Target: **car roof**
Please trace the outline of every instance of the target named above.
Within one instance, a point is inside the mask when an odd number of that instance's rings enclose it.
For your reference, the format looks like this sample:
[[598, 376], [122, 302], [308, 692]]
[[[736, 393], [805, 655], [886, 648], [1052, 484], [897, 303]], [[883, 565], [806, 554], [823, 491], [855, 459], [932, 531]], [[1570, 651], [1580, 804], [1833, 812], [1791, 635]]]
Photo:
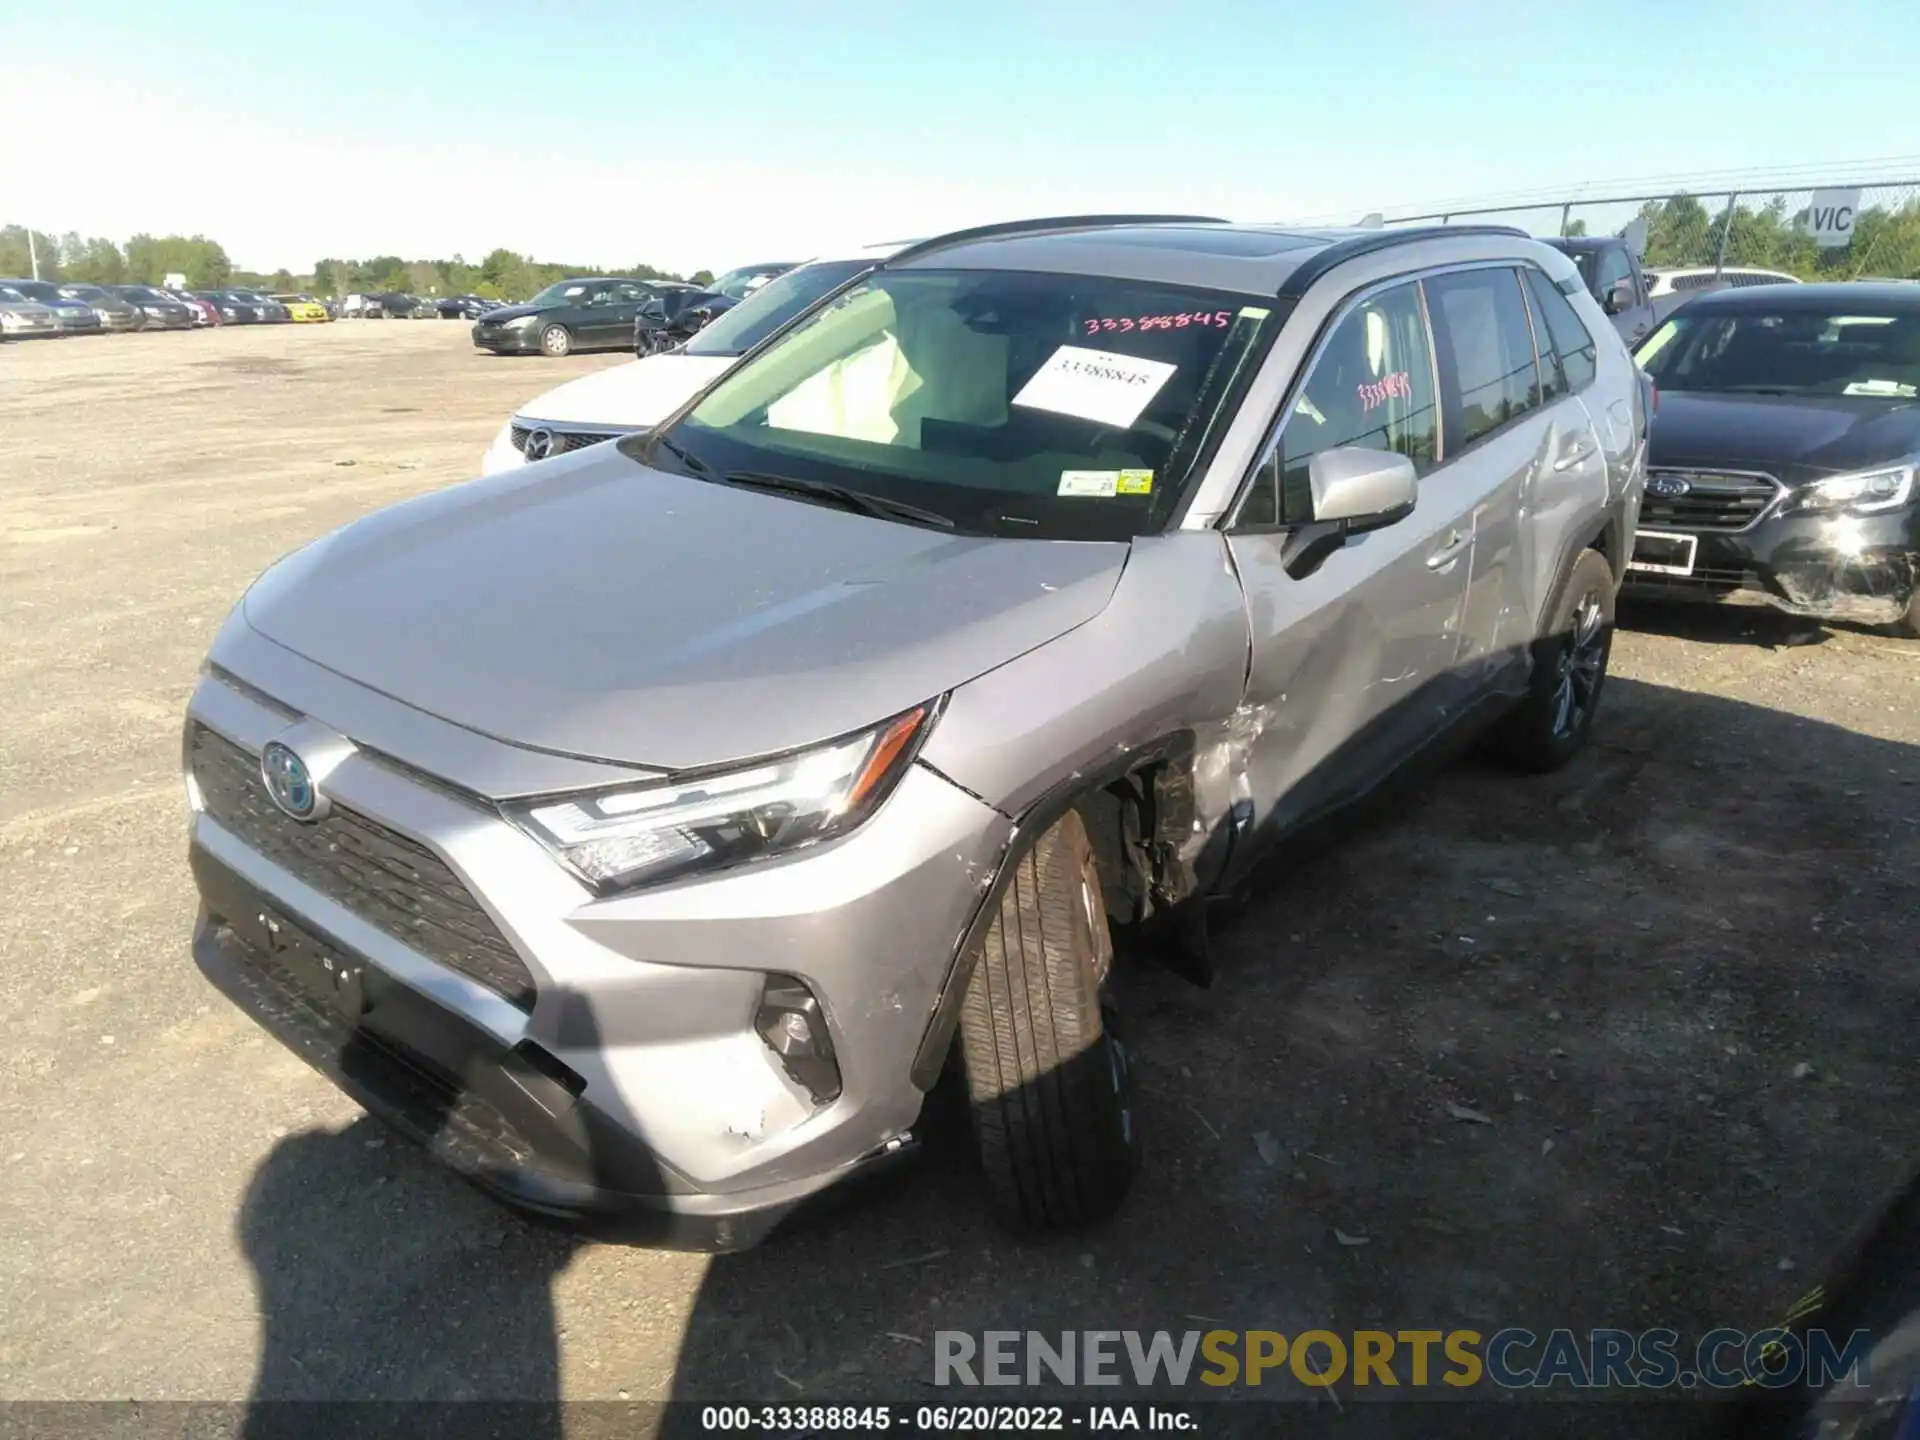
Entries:
[[1492, 234], [1529, 241], [1525, 232], [1505, 227], [1309, 228], [1199, 220], [1105, 222], [1096, 218], [1083, 222], [1064, 220], [1050, 227], [1044, 222], [964, 232], [908, 248], [891, 268], [976, 268], [1093, 275], [1253, 294], [1278, 294], [1296, 274], [1315, 275], [1330, 263], [1382, 249], [1428, 240]]
[[1864, 303], [1881, 304], [1920, 312], [1920, 289], [1900, 282], [1872, 282], [1848, 281], [1737, 288], [1706, 292], [1688, 302], [1687, 310], [1754, 307], [1781, 310], [1790, 309], [1819, 310]]

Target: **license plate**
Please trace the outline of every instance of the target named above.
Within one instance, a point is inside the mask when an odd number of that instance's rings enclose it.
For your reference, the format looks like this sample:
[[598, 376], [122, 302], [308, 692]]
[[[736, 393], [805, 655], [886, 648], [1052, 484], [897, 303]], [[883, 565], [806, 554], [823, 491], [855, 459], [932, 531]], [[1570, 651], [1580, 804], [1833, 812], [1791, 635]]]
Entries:
[[1636, 533], [1633, 552], [1628, 564], [1629, 570], [1681, 576], [1691, 575], [1694, 568], [1698, 537], [1690, 534], [1641, 530]]
[[253, 917], [256, 940], [314, 999], [332, 1006], [348, 1018], [357, 1020], [366, 1010], [364, 966], [337, 954], [323, 944], [275, 912], [262, 910]]

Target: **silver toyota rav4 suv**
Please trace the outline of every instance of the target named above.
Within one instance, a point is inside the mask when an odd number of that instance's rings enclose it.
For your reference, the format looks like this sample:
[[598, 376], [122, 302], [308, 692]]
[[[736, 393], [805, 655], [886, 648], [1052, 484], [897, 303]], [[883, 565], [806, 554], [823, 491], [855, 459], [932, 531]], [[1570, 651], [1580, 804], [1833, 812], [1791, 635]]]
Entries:
[[1472, 228], [1317, 233], [1177, 217], [1084, 217], [990, 227], [910, 246], [788, 323], [646, 435], [415, 498], [364, 518], [278, 562], [251, 587], [214, 642], [185, 726], [198, 965], [221, 991], [357, 1099], [503, 1200], [566, 1221], [715, 1249], [749, 1246], [808, 1201], [911, 1152], [924, 1098], [946, 1071], [966, 1087], [986, 1190], [1018, 1226], [1070, 1226], [1113, 1210], [1135, 1170], [1128, 1068], [1109, 1005], [1114, 951], [1202, 956], [1208, 900], [1244, 892], [1263, 851], [1359, 798], [1449, 737], [1480, 736], [1524, 771], [1567, 762], [1589, 731], [1607, 667], [1613, 606], [1641, 500], [1649, 389], [1566, 257], [1514, 230]]

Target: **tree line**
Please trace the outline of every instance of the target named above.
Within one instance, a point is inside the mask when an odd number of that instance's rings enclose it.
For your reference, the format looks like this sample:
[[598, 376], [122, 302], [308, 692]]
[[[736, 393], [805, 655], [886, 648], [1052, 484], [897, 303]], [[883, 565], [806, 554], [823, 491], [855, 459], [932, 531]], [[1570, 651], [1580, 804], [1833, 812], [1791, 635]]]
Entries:
[[101, 284], [162, 284], [167, 274], [184, 274], [189, 290], [229, 286], [339, 296], [351, 293], [472, 294], [495, 300], [523, 299], [550, 283], [579, 274], [600, 274], [709, 283], [714, 276], [704, 269], [686, 277], [646, 264], [610, 267], [549, 263], [502, 248], [493, 250], [476, 264], [457, 255], [445, 260], [408, 260], [391, 255], [362, 260], [325, 257], [304, 275], [281, 269], [267, 274], [236, 268], [220, 243], [205, 237], [134, 235], [122, 246], [106, 238], [32, 231], [18, 225], [0, 226], [0, 276], [30, 276], [36, 250], [41, 278]]
[[[1897, 205], [1874, 205], [1859, 210], [1848, 247], [1820, 248], [1810, 230], [1806, 208], [1790, 209], [1787, 196], [1776, 195], [1762, 203], [1735, 203], [1730, 224], [1726, 203], [1712, 210], [1697, 197], [1681, 195], [1643, 204], [1637, 216], [1646, 223], [1645, 264], [1652, 267], [1713, 265], [1720, 252], [1721, 233], [1726, 232], [1725, 264], [1778, 270], [1808, 281], [1846, 280], [1866, 276], [1920, 280], [1920, 195]], [[1568, 227], [1571, 235], [1587, 234], [1584, 222], [1575, 221]]]

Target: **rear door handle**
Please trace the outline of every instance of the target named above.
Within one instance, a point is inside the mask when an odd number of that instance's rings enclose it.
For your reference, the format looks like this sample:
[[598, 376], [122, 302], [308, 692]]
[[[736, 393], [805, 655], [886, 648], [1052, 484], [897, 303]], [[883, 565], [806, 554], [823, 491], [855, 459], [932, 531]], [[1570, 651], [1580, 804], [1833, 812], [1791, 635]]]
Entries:
[[1455, 560], [1467, 542], [1467, 536], [1456, 530], [1443, 543], [1430, 553], [1425, 562], [1430, 570], [1440, 570], [1451, 564]]

